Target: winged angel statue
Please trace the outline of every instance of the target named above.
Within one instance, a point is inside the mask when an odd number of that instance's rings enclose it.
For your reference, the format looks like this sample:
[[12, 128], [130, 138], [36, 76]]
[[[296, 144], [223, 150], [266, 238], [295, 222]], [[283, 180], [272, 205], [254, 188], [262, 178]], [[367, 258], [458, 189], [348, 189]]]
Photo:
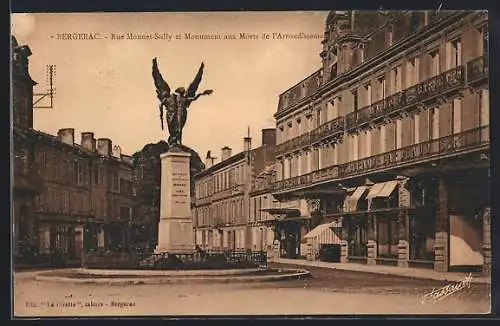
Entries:
[[169, 133], [168, 144], [173, 145], [182, 144], [182, 130], [186, 122], [187, 116], [187, 110], [192, 102], [197, 100], [200, 96], [209, 95], [214, 91], [210, 90], [206, 90], [201, 93], [197, 93], [197, 90], [202, 78], [204, 67], [204, 63], [201, 63], [201, 65], [196, 76], [186, 91], [184, 87], [177, 88], [172, 95], [169, 86], [162, 76], [158, 69], [157, 58], [153, 58], [152, 74], [156, 88], [157, 96], [160, 102], [159, 108], [160, 112], [161, 125], [163, 131], [163, 110], [165, 107], [167, 124]]

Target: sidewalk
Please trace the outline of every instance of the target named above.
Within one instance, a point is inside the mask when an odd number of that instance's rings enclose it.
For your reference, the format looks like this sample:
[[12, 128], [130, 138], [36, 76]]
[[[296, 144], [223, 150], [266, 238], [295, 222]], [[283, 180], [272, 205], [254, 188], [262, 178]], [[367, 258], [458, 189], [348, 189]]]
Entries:
[[[389, 275], [413, 278], [434, 280], [452, 282], [458, 282], [464, 280], [468, 273], [437, 272], [428, 269], [410, 268], [395, 267], [391, 266], [369, 265], [353, 263], [331, 263], [327, 262], [280, 258], [278, 259], [273, 259], [270, 263], [276, 263], [315, 267], [326, 268], [337, 270], [372, 273], [385, 275]], [[472, 283], [481, 284], [491, 284], [491, 277], [481, 276], [475, 276], [473, 272], [472, 277]]]

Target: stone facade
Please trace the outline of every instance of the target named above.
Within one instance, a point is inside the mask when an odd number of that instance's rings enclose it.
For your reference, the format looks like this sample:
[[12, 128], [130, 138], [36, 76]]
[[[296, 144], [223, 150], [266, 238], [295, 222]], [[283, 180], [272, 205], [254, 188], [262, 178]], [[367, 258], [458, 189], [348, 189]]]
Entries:
[[13, 128], [14, 148], [14, 196], [13, 200], [14, 250], [17, 259], [27, 262], [44, 261], [51, 260], [55, 252], [60, 254], [69, 260], [78, 260], [81, 252], [92, 249], [122, 249], [134, 244], [134, 236], [141, 223], [134, 214], [135, 198], [132, 176], [133, 172], [131, 158], [122, 154], [118, 146], [113, 147], [111, 140], [102, 138], [95, 140], [93, 132], [84, 132], [81, 136], [81, 143], [75, 143], [74, 129], [69, 128], [60, 129], [57, 135], [52, 135], [33, 129], [33, 87], [36, 83], [31, 80], [27, 58], [31, 53], [28, 46], [19, 46], [13, 37], [13, 80], [14, 124]]
[[[490, 204], [484, 202], [489, 193], [476, 180], [487, 181], [489, 141], [488, 62], [488, 25], [486, 12], [472, 11], [410, 11], [402, 12], [350, 11], [338, 12], [332, 11], [326, 20], [320, 68], [281, 94], [275, 116], [277, 137], [276, 153], [277, 175], [273, 193], [281, 201], [297, 198], [308, 200], [320, 197], [322, 202], [317, 223], [329, 222], [344, 216], [345, 237], [342, 241], [342, 261], [387, 264], [400, 267], [433, 266], [437, 272], [472, 266], [452, 266], [450, 255], [465, 249], [471, 256], [483, 255], [484, 269], [487, 274], [491, 248], [485, 237], [489, 235], [487, 219], [483, 213], [483, 248], [480, 254], [476, 246], [478, 213]], [[464, 185], [449, 190], [445, 180], [463, 179]], [[453, 217], [466, 228], [450, 229], [450, 221]], [[484, 198], [469, 195], [466, 185], [476, 189]]]
[[263, 129], [262, 134], [262, 145], [252, 149], [250, 137], [245, 137], [243, 144], [244, 151], [232, 155], [232, 149], [226, 146], [221, 151], [221, 161], [215, 164], [211, 157], [211, 153], [207, 153], [207, 160], [206, 169], [193, 176], [195, 184], [195, 192], [193, 209], [195, 240], [197, 245], [205, 248], [221, 250], [249, 250], [254, 249], [255, 228], [261, 229], [255, 218], [255, 204], [251, 199], [251, 195], [256, 186], [256, 180], [258, 175], [274, 162], [274, 155], [275, 133], [274, 129]]

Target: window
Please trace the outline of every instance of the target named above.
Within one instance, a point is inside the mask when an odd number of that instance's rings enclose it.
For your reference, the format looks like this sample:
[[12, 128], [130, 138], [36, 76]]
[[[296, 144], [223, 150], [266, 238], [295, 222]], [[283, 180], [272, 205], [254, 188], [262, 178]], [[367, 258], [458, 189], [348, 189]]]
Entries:
[[14, 164], [18, 165], [19, 163], [19, 167], [18, 167], [22, 173], [27, 173], [29, 164], [28, 155], [29, 155], [27, 150], [25, 149], [21, 149], [23, 150], [19, 150], [15, 161], [17, 162]]
[[24, 127], [28, 127], [29, 116], [28, 107], [28, 100], [24, 97], [19, 97], [17, 96], [13, 98], [14, 118], [14, 123]]
[[[103, 167], [100, 167], [99, 170], [99, 183], [102, 187], [105, 183], [105, 171]], [[143, 170], [143, 167], [141, 167], [141, 170]]]
[[368, 106], [372, 104], [372, 95], [371, 84], [367, 84], [364, 86], [365, 92], [365, 104]]
[[387, 47], [391, 46], [393, 43], [393, 34], [394, 34], [393, 30], [394, 30], [393, 26], [389, 26], [386, 37], [387, 43]]
[[364, 44], [360, 44], [359, 47], [359, 59], [361, 65], [364, 61]]
[[93, 168], [93, 175], [94, 185], [98, 185], [99, 183], [99, 169], [97, 165], [94, 165]]
[[483, 26], [479, 28], [479, 31], [481, 36], [481, 40], [479, 43], [480, 47], [480, 51], [481, 55], [487, 54], [488, 53], [489, 45], [489, 37], [488, 26]]
[[431, 67], [430, 65], [431, 72], [431, 76], [435, 76], [439, 74], [440, 72], [440, 67], [439, 60], [440, 62], [439, 50], [435, 50], [429, 54], [431, 59]]
[[419, 81], [419, 59], [416, 57], [409, 59], [407, 65], [407, 70], [406, 87], [409, 87], [414, 85], [418, 83]]
[[398, 234], [398, 225], [396, 220], [392, 219], [386, 219], [378, 222], [378, 237], [377, 241], [378, 247], [378, 256], [386, 258], [397, 258], [398, 254], [398, 241], [399, 243]]
[[55, 211], [56, 209], [56, 194], [54, 190], [49, 190], [50, 199], [49, 200], [49, 207], [50, 211]]
[[435, 107], [437, 108], [430, 108], [429, 111], [429, 139], [438, 139], [439, 137], [439, 108]]
[[124, 220], [128, 220], [127, 221], [131, 219], [131, 211], [130, 207], [120, 207], [120, 219]]
[[392, 69], [392, 84], [391, 86], [392, 94], [394, 94], [400, 91], [401, 91], [402, 86], [401, 83], [401, 66], [398, 66]]
[[386, 96], [386, 81], [384, 76], [378, 78], [379, 89], [378, 96], [378, 100], [381, 100], [385, 98]]
[[452, 104], [451, 102], [452, 108], [452, 133], [456, 134], [461, 132], [461, 126], [462, 118], [461, 111], [462, 107], [462, 103], [461, 99], [453, 99]]
[[449, 43], [449, 55], [448, 60], [449, 64], [448, 68], [451, 69], [461, 65], [461, 52], [462, 52], [460, 39], [457, 39]]
[[41, 165], [44, 169], [47, 168], [47, 163], [46, 154], [45, 152], [41, 152], [40, 157], [41, 155]]
[[83, 183], [86, 187], [87, 186], [89, 185], [90, 177], [89, 172], [90, 168], [88, 163], [87, 162], [83, 162]]
[[333, 78], [337, 77], [337, 62], [336, 62], [331, 66], [330, 75], [330, 79], [335, 79]]
[[258, 197], [258, 219], [260, 222], [262, 215], [262, 210], [261, 212], [262, 206], [262, 198], [260, 197]]
[[358, 109], [358, 92], [359, 91], [356, 90], [352, 91], [353, 101], [353, 111], [357, 111]]
[[79, 170], [79, 166], [78, 161], [74, 161], [73, 164], [73, 170], [72, 172], [73, 176], [73, 180], [74, 184], [79, 184], [79, 175], [78, 177]]
[[118, 172], [114, 171], [112, 174], [112, 189], [115, 191], [119, 191], [119, 176]]
[[480, 89], [478, 96], [480, 112], [480, 126], [485, 126], [489, 125], [489, 90], [487, 89], [482, 89], [481, 91]]
[[418, 13], [412, 13], [410, 23], [411, 33], [416, 32], [419, 27], [419, 23], [420, 19], [419, 18]]

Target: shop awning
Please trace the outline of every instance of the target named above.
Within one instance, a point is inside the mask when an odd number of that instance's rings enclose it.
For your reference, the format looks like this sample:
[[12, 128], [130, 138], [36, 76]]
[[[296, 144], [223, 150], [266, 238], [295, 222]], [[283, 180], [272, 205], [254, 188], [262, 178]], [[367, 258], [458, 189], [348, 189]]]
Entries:
[[346, 199], [346, 205], [347, 211], [355, 211], [357, 206], [357, 203], [366, 191], [368, 187], [364, 186], [358, 186], [352, 195], [348, 196]]
[[385, 186], [385, 182], [381, 183], [377, 183], [373, 185], [370, 189], [368, 194], [366, 198], [368, 199], [372, 199], [376, 197], [377, 197], [380, 192], [384, 187]]
[[389, 181], [384, 183], [384, 187], [380, 190], [377, 196], [378, 197], [389, 197], [394, 190], [398, 184], [398, 181]]
[[360, 186], [358, 187], [357, 187], [353, 194], [350, 197], [351, 200], [355, 200], [357, 202], [363, 195], [367, 189], [369, 187], [365, 186]]
[[306, 234], [303, 238], [306, 239], [310, 238], [314, 238], [320, 235], [324, 230], [328, 229], [331, 225], [331, 223], [327, 223], [316, 226], [313, 230], [312, 230]]

